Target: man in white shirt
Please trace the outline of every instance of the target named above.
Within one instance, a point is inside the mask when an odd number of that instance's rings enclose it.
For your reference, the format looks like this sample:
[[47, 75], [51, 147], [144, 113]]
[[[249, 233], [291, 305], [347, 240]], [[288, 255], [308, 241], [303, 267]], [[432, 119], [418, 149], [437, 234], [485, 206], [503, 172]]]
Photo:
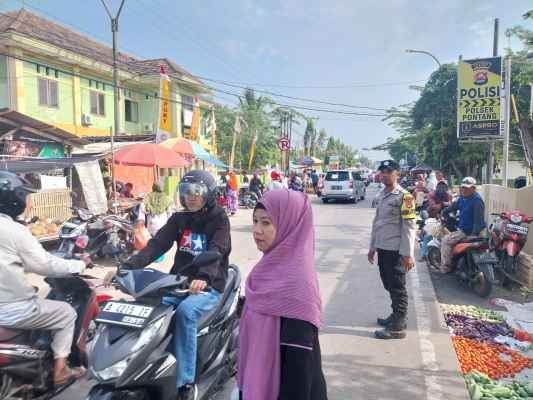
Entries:
[[67, 365], [67, 358], [70, 353], [76, 319], [76, 311], [66, 302], [40, 299], [24, 274], [30, 272], [45, 276], [57, 277], [82, 272], [90, 262], [90, 258], [84, 256], [82, 260], [65, 260], [47, 253], [37, 240], [26, 227], [15, 221], [16, 217], [23, 213], [26, 207], [26, 197], [34, 191], [26, 181], [7, 171], [0, 171], [0, 325], [7, 328], [32, 330], [37, 329], [50, 330], [53, 338], [51, 345], [55, 360], [54, 375], [54, 383], [59, 385], [84, 374], [83, 370], [70, 370]]

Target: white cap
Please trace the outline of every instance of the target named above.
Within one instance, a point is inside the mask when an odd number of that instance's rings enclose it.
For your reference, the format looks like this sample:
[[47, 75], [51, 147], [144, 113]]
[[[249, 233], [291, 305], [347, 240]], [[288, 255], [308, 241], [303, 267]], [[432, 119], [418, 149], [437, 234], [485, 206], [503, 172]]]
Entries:
[[471, 177], [466, 177], [462, 180], [461, 185], [461, 187], [465, 188], [469, 188], [476, 187], [476, 182], [475, 178]]

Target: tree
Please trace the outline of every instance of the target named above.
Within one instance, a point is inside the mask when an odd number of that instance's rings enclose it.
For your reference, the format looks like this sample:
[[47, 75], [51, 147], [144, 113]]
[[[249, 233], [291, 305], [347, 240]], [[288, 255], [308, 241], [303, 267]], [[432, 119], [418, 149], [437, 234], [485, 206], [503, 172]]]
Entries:
[[404, 105], [388, 110], [385, 119], [400, 135], [388, 139], [386, 143], [375, 148], [379, 150], [388, 150], [393, 158], [398, 161], [404, 159], [411, 165], [415, 163], [425, 163], [437, 168], [442, 169], [451, 174], [462, 176], [469, 175], [480, 177], [480, 168], [487, 159], [487, 147], [477, 144], [459, 143], [456, 136], [457, 122], [456, 96], [457, 86], [457, 66], [453, 64], [446, 64], [433, 73], [421, 92], [418, 100], [412, 104]]
[[325, 129], [321, 128], [318, 134], [318, 135], [316, 143], [316, 156], [319, 158], [323, 159], [325, 156], [325, 152], [328, 139], [328, 135]]
[[305, 156], [314, 156], [314, 149], [317, 138], [317, 133], [315, 127], [314, 120], [311, 118], [307, 118], [307, 124], [306, 129], [304, 135], [304, 142]]

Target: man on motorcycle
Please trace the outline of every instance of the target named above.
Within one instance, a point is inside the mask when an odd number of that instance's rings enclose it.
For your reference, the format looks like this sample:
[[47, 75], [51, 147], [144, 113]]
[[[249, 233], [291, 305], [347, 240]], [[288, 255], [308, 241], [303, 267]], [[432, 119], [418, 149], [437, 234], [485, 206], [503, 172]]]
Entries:
[[484, 215], [485, 206], [482, 198], [476, 190], [476, 180], [471, 177], [467, 177], [462, 180], [459, 199], [443, 210], [443, 214], [447, 214], [459, 212], [459, 220], [457, 230], [447, 235], [442, 239], [441, 248], [441, 272], [446, 273], [452, 271], [452, 250], [455, 245], [470, 236], [479, 236], [486, 226]]
[[259, 177], [258, 173], [254, 171], [253, 176], [254, 177], [250, 180], [249, 185], [249, 191], [256, 194], [258, 199], [261, 198], [263, 190], [264, 190], [264, 185]]
[[51, 347], [55, 360], [53, 376], [54, 384], [62, 385], [86, 372], [82, 369], [71, 370], [66, 363], [70, 353], [77, 314], [67, 302], [39, 298], [24, 274], [30, 272], [44, 276], [57, 277], [77, 273], [82, 273], [91, 260], [84, 255], [81, 260], [66, 260], [47, 253], [42, 246], [26, 227], [14, 220], [26, 210], [28, 194], [36, 191], [26, 181], [14, 174], [6, 171], [0, 171], [0, 326], [13, 329], [32, 330], [50, 330], [52, 335]]
[[[182, 299], [172, 297], [164, 298], [166, 302], [176, 305], [176, 326], [174, 338], [175, 354], [177, 361], [177, 387], [182, 393], [190, 390], [196, 375], [197, 341], [197, 321], [207, 312], [216, 306], [225, 287], [231, 249], [230, 226], [228, 217], [224, 209], [217, 205], [217, 186], [212, 176], [205, 171], [195, 170], [185, 174], [178, 187], [181, 204], [185, 207], [184, 211], [174, 213], [168, 221], [148, 243], [146, 247], [126, 262], [123, 268], [144, 268], [169, 251], [176, 242], [177, 248], [173, 266], [170, 273], [188, 277], [190, 282], [190, 295]], [[222, 255], [221, 260], [198, 269], [189, 266], [195, 256], [207, 251], [217, 251]], [[110, 282], [114, 274], [107, 274], [105, 281]]]

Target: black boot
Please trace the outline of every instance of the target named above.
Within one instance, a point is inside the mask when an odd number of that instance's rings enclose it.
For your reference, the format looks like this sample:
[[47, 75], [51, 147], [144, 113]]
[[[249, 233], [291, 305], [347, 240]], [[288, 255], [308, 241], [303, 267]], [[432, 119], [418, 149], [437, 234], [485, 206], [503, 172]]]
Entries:
[[384, 340], [393, 339], [402, 339], [406, 337], [406, 331], [405, 333], [406, 325], [406, 318], [394, 315], [393, 315], [390, 321], [386, 327], [382, 330], [375, 331], [375, 337], [379, 339], [386, 339]]
[[377, 324], [386, 328], [391, 321], [393, 317], [393, 314], [391, 314], [386, 318], [377, 318]]

